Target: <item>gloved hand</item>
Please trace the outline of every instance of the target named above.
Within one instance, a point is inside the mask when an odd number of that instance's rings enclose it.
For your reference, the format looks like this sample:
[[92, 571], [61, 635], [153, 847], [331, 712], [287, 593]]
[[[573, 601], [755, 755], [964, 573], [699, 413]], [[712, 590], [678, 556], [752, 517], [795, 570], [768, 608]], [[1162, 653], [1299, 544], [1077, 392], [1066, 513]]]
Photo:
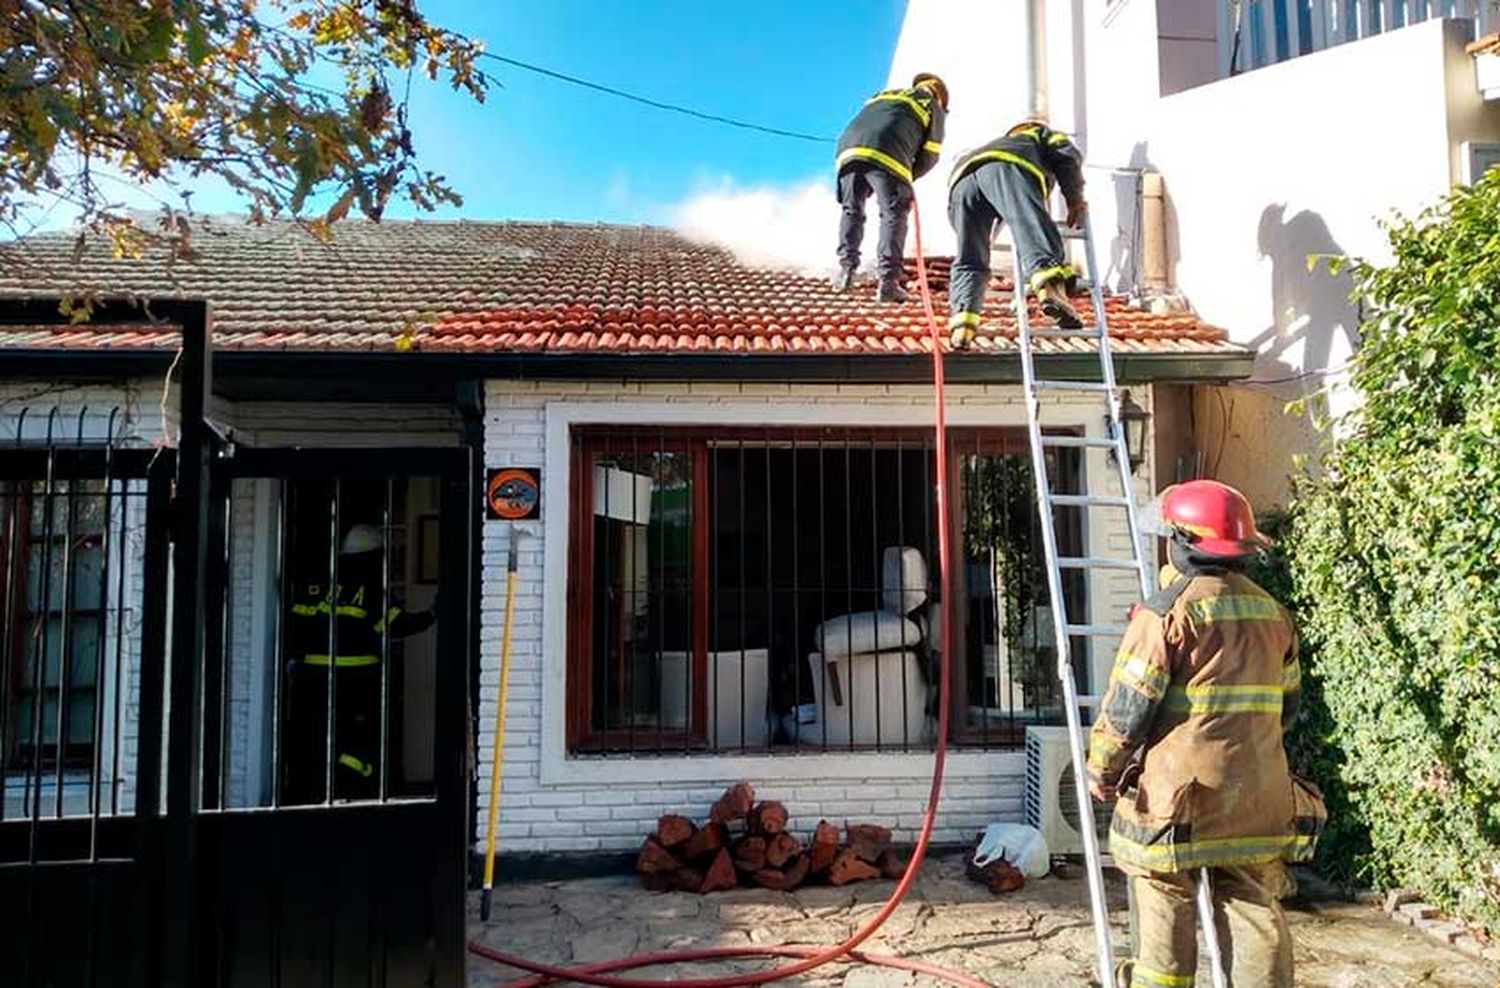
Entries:
[[1116, 797], [1116, 787], [1105, 784], [1096, 777], [1090, 777], [1088, 784], [1088, 791], [1095, 801], [1106, 802]]
[[1077, 203], [1069, 205], [1066, 218], [1066, 225], [1070, 227], [1078, 227], [1082, 222], [1088, 210], [1088, 206], [1087, 202], [1080, 199]]

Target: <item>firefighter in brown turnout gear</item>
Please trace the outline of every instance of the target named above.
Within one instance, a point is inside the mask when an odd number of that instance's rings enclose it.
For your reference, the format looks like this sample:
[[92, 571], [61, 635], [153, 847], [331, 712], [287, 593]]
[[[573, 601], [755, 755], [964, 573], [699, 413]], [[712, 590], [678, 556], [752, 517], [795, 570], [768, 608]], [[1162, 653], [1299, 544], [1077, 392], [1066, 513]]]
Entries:
[[1294, 888], [1284, 862], [1309, 859], [1327, 813], [1316, 789], [1290, 774], [1282, 734], [1296, 715], [1301, 687], [1296, 633], [1287, 611], [1242, 572], [1264, 542], [1256, 530], [1250, 505], [1238, 491], [1213, 481], [1198, 480], [1171, 487], [1161, 497], [1161, 517], [1169, 535], [1171, 565], [1163, 570], [1163, 589], [1134, 611], [1092, 731], [1088, 758], [1091, 791], [1099, 800], [1118, 793], [1108, 848], [1129, 877], [1134, 959], [1121, 963], [1121, 984], [1142, 988], [1193, 986], [1198, 962], [1194, 879], [1208, 868], [1230, 983], [1238, 988], [1291, 988], [1292, 946], [1279, 900]]
[[[286, 803], [296, 805], [325, 800], [329, 734], [333, 740], [333, 793], [326, 795], [329, 800], [374, 798], [379, 793], [382, 666], [389, 653], [391, 640], [419, 633], [436, 623], [433, 612], [407, 613], [393, 594], [384, 592], [384, 535], [377, 525], [357, 524], [350, 526], [340, 545], [337, 579], [320, 567], [317, 576], [294, 576], [287, 622], [288, 695], [287, 704]], [[329, 703], [330, 667], [336, 680], [331, 733]]]
[[913, 196], [912, 182], [930, 170], [939, 158], [948, 103], [948, 90], [940, 78], [925, 72], [915, 76], [910, 88], [885, 90], [870, 98], [841, 135], [836, 151], [837, 193], [842, 212], [839, 234], [839, 272], [833, 281], [836, 291], [851, 288], [858, 265], [865, 224], [865, 202], [873, 193], [881, 210], [877, 253], [879, 278], [878, 301], [906, 301], [901, 276], [908, 215]]
[[1072, 226], [1080, 222], [1087, 206], [1083, 193], [1082, 154], [1068, 136], [1035, 119], [1014, 126], [1002, 137], [961, 156], [950, 176], [949, 216], [958, 242], [949, 285], [950, 341], [955, 349], [966, 349], [975, 337], [982, 317], [986, 287], [990, 274], [991, 244], [998, 223], [1009, 223], [1029, 289], [1039, 298], [1043, 313], [1063, 328], [1079, 328], [1082, 324], [1067, 297], [1076, 279], [1074, 270], [1067, 262], [1062, 238], [1047, 209], [1052, 183], [1058, 184], [1068, 208], [1067, 223]]

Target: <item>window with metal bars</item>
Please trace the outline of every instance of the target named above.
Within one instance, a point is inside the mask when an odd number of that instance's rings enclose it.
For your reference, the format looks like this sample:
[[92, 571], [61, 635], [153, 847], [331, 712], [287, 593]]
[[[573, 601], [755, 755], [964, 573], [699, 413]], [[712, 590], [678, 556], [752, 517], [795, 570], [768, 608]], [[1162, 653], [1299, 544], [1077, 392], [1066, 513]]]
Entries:
[[5, 769], [33, 771], [58, 767], [89, 769], [95, 742], [95, 711], [99, 693], [98, 661], [104, 646], [107, 599], [105, 546], [106, 500], [101, 482], [57, 480], [45, 491], [41, 483], [20, 483], [6, 489], [0, 499], [0, 540], [11, 543], [0, 547], [0, 558], [8, 563], [0, 583], [0, 607], [8, 608], [9, 662], [3, 676]]
[[[952, 429], [950, 456], [956, 551], [953, 602], [938, 601], [935, 463], [931, 434], [920, 428], [763, 429], [652, 427], [581, 427], [573, 432], [569, 561], [569, 746], [577, 753], [928, 749], [934, 741], [940, 620], [952, 620], [954, 741], [983, 745], [1018, 745], [1024, 725], [1060, 721], [1035, 490], [1023, 429]], [[1050, 453], [1055, 490], [1078, 491], [1082, 466], [1077, 449]], [[1057, 510], [1064, 551], [1076, 551], [1083, 537], [1079, 511]], [[1083, 598], [1083, 574], [1068, 574], [1064, 592]]]

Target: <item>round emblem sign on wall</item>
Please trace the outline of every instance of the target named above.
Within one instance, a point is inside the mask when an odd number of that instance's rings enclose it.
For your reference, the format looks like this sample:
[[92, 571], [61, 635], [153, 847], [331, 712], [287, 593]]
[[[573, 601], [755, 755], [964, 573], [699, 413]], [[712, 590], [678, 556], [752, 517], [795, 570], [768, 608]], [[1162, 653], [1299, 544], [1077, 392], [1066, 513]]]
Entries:
[[496, 520], [517, 521], [538, 518], [540, 513], [540, 484], [539, 471], [533, 468], [521, 468], [513, 467], [487, 470], [485, 490], [486, 510], [488, 518]]

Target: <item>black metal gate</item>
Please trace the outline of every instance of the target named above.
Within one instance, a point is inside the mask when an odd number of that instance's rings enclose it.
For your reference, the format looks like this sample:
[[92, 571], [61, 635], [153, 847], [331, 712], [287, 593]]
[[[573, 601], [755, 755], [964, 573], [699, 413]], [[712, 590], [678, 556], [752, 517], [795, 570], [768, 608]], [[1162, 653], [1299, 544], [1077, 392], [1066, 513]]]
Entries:
[[162, 965], [164, 833], [161, 772], [163, 732], [142, 729], [163, 722], [167, 634], [169, 497], [175, 462], [171, 451], [50, 446], [0, 452], [0, 705], [0, 899], [7, 919], [0, 927], [0, 982], [23, 986], [146, 985]]
[[[84, 441], [81, 412], [77, 443], [48, 428], [46, 441], [0, 449], [0, 904], [0, 984], [28, 988], [85, 986], [462, 985], [468, 780], [469, 601], [474, 517], [470, 450], [455, 448], [252, 449], [214, 440], [203, 416], [209, 381], [206, 309], [182, 302], [166, 313], [184, 327], [177, 448], [125, 448]], [[25, 303], [4, 318], [46, 322], [47, 307]]]
[[[202, 791], [197, 826], [199, 940], [206, 985], [461, 985], [466, 853], [469, 529], [471, 468], [467, 447], [361, 450], [242, 449], [214, 461], [211, 475], [201, 758]], [[265, 713], [246, 730], [244, 687], [269, 686]], [[241, 612], [248, 607], [265, 625], [258, 650]], [[248, 547], [264, 558], [259, 586], [241, 551]], [[271, 675], [268, 685], [242, 668], [258, 656]], [[258, 751], [266, 768], [257, 781], [244, 765]], [[437, 595], [419, 609], [405, 595]]]
[[[16, 921], [0, 924], [0, 982], [25, 986], [157, 985], [180, 971], [192, 985], [460, 985], [461, 981], [465, 842], [470, 462], [468, 449], [222, 450], [210, 463], [203, 540], [201, 648], [166, 647], [168, 622], [182, 617], [173, 600], [169, 554], [183, 549], [185, 504], [171, 502], [174, 455], [146, 449], [52, 447], [0, 450], [0, 665], [10, 677], [0, 715], [6, 774], [0, 809], [0, 898]], [[417, 620], [400, 611], [400, 568], [439, 591]], [[359, 768], [346, 765], [341, 719], [370, 722]], [[358, 610], [378, 629], [359, 643], [337, 641]], [[404, 642], [392, 634], [403, 618], [430, 625]], [[341, 552], [351, 529], [370, 540], [362, 556]], [[163, 755], [181, 744], [191, 754], [162, 777]], [[426, 638], [424, 671], [416, 673], [412, 642]], [[358, 678], [371, 685], [363, 707], [350, 703]], [[180, 695], [195, 717], [169, 716]], [[297, 703], [298, 691], [319, 693], [317, 704]], [[191, 668], [172, 669], [175, 655], [192, 656]], [[419, 699], [405, 688], [422, 679]], [[348, 572], [362, 557], [366, 574]]]

